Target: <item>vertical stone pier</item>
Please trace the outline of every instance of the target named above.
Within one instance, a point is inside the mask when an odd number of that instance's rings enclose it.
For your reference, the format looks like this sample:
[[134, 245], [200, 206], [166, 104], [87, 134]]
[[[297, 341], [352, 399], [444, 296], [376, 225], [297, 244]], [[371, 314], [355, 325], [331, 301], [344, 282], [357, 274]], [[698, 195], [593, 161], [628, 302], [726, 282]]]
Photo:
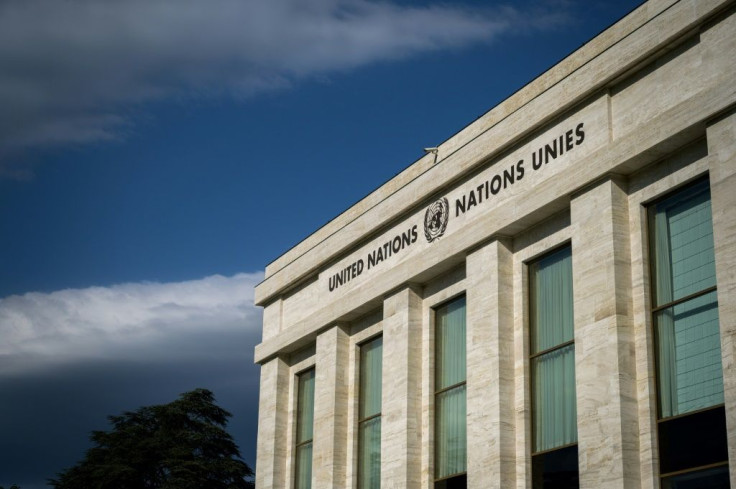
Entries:
[[717, 289], [723, 370], [724, 395], [728, 436], [730, 475], [731, 487], [736, 487], [736, 412], [736, 300], [736, 222], [733, 217], [733, 211], [736, 207], [736, 113], [724, 117], [708, 127], [707, 132], [709, 155], [709, 172], [715, 252]]
[[513, 259], [510, 242], [496, 240], [469, 254], [466, 263], [467, 285], [467, 441], [468, 487], [474, 488], [489, 487], [510, 488], [515, 486], [515, 451], [513, 337]]
[[261, 365], [261, 387], [259, 401], [259, 411], [258, 434], [259, 446], [256, 462], [256, 486], [260, 489], [273, 489], [282, 488], [286, 486], [287, 429], [289, 421], [289, 365], [280, 357], [276, 357]]
[[384, 300], [383, 334], [384, 338], [382, 392], [381, 489], [416, 489], [420, 488], [421, 472], [421, 391], [422, 299], [419, 289], [411, 285], [398, 291]]
[[572, 197], [571, 208], [576, 377], [580, 483], [581, 489], [637, 489], [640, 485], [638, 447], [638, 414], [633, 327], [631, 321], [631, 282], [630, 247], [627, 193], [623, 183], [615, 177], [609, 177]]
[[313, 469], [313, 488], [340, 489], [345, 488], [347, 456], [347, 435], [349, 336], [345, 326], [337, 325], [319, 335], [316, 342], [315, 398], [314, 423]]

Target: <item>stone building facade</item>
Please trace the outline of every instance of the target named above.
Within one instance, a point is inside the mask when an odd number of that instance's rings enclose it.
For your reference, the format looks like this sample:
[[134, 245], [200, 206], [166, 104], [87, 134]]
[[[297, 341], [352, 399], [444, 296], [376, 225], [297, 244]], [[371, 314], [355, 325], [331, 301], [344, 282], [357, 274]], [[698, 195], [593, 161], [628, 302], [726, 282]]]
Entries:
[[263, 338], [254, 353], [261, 370], [256, 487], [261, 488], [498, 488], [577, 487], [593, 489], [736, 488], [736, 2], [723, 0], [650, 0], [444, 143], [267, 266], [265, 279], [256, 289], [256, 302], [263, 307]]

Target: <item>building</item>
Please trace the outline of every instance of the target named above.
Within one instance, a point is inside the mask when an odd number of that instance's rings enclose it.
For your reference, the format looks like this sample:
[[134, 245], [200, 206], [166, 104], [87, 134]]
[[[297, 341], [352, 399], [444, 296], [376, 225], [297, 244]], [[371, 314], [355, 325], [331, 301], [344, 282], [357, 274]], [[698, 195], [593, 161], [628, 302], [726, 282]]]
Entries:
[[257, 488], [438, 488], [537, 488], [718, 489], [736, 485], [736, 2], [721, 0], [649, 0], [537, 79], [422, 158], [269, 265], [265, 280], [256, 288], [256, 302], [264, 307], [263, 339], [254, 352], [261, 371], [257, 466]]

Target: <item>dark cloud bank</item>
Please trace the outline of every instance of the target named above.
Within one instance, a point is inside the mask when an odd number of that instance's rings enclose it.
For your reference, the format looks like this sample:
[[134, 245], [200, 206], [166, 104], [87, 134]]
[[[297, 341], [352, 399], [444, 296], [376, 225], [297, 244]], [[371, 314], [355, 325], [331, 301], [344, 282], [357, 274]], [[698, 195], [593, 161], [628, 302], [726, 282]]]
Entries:
[[225, 96], [236, 100], [266, 91], [284, 88], [298, 80], [438, 50], [491, 41], [512, 28], [514, 32], [560, 25], [566, 17], [563, 9], [542, 9], [529, 16], [511, 8], [465, 8], [447, 3], [419, 6], [402, 6], [384, 1], [356, 0], [124, 0], [6, 0], [0, 4], [0, 102], [0, 175], [20, 177], [28, 173], [23, 163], [31, 150], [122, 139], [133, 130], [133, 123], [146, 103], [173, 97], [185, 99]]
[[0, 299], [0, 334], [4, 339], [0, 354], [0, 485], [18, 484], [24, 489], [44, 488], [46, 479], [80, 459], [89, 445], [89, 431], [109, 428], [105, 417], [145, 405], [169, 402], [183, 392], [199, 387], [208, 388], [216, 394], [219, 404], [233, 413], [229, 430], [240, 446], [243, 458], [254, 466], [257, 422], [259, 370], [253, 363], [253, 348], [260, 340], [261, 311], [253, 303], [253, 288], [263, 274], [240, 274], [232, 277], [215, 276], [179, 283], [146, 283], [64, 290], [48, 294], [34, 293]]

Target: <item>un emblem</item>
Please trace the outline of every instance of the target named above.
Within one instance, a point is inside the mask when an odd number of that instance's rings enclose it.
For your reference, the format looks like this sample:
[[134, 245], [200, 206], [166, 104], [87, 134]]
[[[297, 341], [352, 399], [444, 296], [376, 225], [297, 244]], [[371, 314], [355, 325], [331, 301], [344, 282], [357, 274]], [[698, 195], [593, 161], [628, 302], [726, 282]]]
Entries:
[[424, 220], [424, 230], [426, 239], [430, 243], [444, 234], [447, 226], [449, 215], [449, 204], [447, 198], [442, 198], [441, 200], [437, 200], [427, 208]]

